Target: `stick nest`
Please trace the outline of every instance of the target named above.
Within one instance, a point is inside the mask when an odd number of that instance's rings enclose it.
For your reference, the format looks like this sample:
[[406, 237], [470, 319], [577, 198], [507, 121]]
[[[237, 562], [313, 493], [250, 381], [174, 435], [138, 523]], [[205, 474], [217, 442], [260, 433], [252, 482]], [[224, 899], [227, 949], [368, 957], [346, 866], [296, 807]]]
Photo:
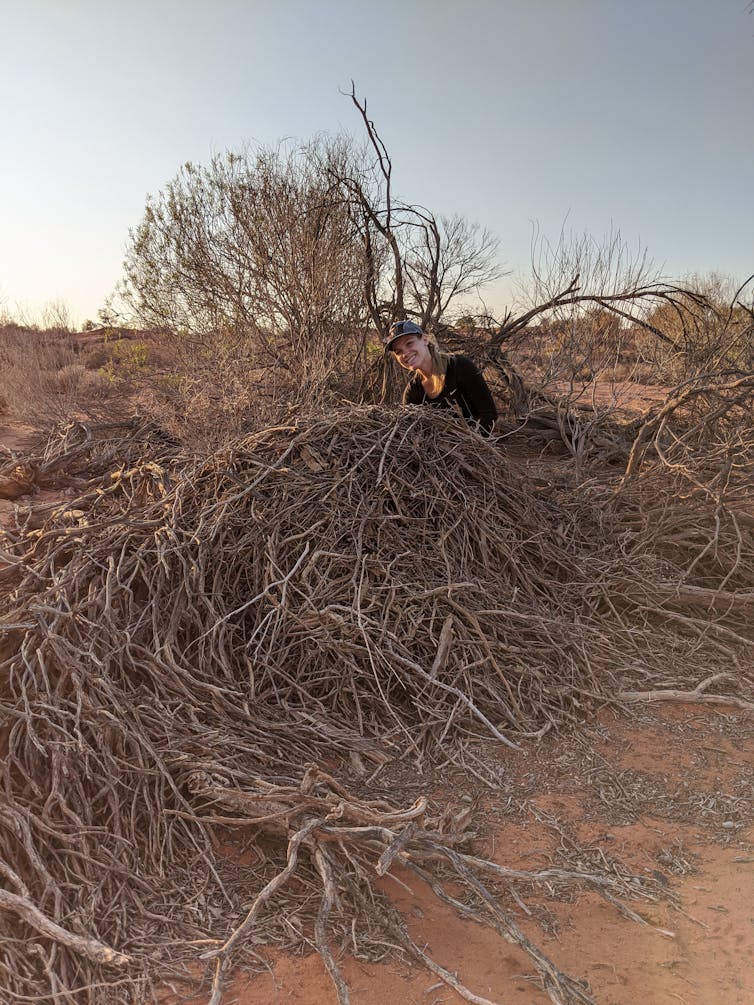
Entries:
[[[562, 486], [545, 493], [508, 460], [503, 442], [485, 440], [443, 414], [364, 408], [262, 430], [208, 459], [192, 460], [153, 429], [138, 425], [94, 437], [83, 427], [70, 427], [37, 463], [50, 477], [70, 459], [97, 458], [97, 470], [76, 501], [55, 511], [42, 529], [22, 525], [4, 535], [0, 581], [12, 608], [3, 623], [4, 806], [0, 809], [0, 936], [0, 984], [11, 1001], [144, 1001], [150, 987], [187, 959], [206, 959], [218, 1003], [225, 969], [268, 940], [316, 943], [343, 1002], [349, 999], [331, 944], [374, 957], [397, 945], [469, 998], [483, 1002], [417, 947], [374, 881], [395, 867], [411, 869], [457, 909], [491, 925], [528, 951], [553, 1002], [592, 1001], [582, 986], [565, 976], [528, 941], [489, 884], [504, 884], [513, 872], [470, 856], [464, 825], [442, 823], [422, 796], [407, 807], [376, 793], [374, 780], [391, 763], [404, 758], [419, 772], [447, 763], [466, 766], [481, 738], [509, 747], [583, 714], [583, 708], [665, 689], [706, 694], [713, 679], [717, 698], [748, 707], [752, 690], [749, 597], [731, 602], [708, 584], [674, 591], [668, 555], [627, 545], [627, 506], [597, 506], [595, 495]], [[559, 878], [615, 895], [648, 893], [641, 882], [563, 872]], [[220, 847], [227, 834], [244, 835], [247, 866]], [[544, 874], [515, 873], [518, 882], [538, 883]]]

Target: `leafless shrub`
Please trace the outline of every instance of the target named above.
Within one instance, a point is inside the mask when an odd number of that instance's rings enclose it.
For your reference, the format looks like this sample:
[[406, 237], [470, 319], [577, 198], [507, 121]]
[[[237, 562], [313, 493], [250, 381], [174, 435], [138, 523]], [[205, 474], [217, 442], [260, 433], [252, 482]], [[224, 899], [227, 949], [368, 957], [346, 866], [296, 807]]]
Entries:
[[395, 194], [392, 160], [374, 122], [368, 117], [366, 100], [359, 100], [353, 85], [349, 97], [361, 117], [369, 146], [359, 159], [352, 158], [324, 166], [345, 203], [361, 240], [366, 267], [364, 292], [371, 321], [378, 332], [384, 332], [395, 318], [413, 317], [427, 330], [432, 330], [449, 320], [451, 307], [463, 312], [463, 298], [476, 293], [501, 274], [496, 258], [498, 241], [485, 229], [458, 216], [438, 216], [420, 204], [402, 201]]
[[602, 242], [589, 235], [573, 235], [562, 231], [555, 245], [539, 234], [532, 246], [531, 276], [519, 281], [519, 316], [506, 316], [500, 324], [500, 336], [510, 344], [512, 352], [532, 362], [535, 368], [529, 376], [539, 390], [557, 394], [566, 401], [576, 402], [593, 400], [596, 388], [612, 388], [613, 405], [618, 403], [622, 384], [635, 378], [633, 367], [641, 362], [636, 353], [636, 330], [653, 305], [664, 302], [675, 288], [661, 282], [658, 273], [643, 248], [630, 249], [618, 231], [611, 231]]
[[[587, 235], [576, 237], [562, 233], [554, 246], [540, 235], [533, 245], [531, 277], [520, 285], [527, 323], [537, 319], [539, 327], [530, 333], [537, 350], [542, 383], [574, 380], [586, 367], [603, 379], [610, 379], [616, 363], [636, 362], [653, 383], [675, 383], [701, 373], [719, 371], [728, 368], [751, 369], [754, 361], [752, 346], [752, 307], [741, 300], [751, 280], [737, 288], [731, 279], [717, 275], [687, 278], [680, 284], [664, 282], [641, 247], [631, 253], [616, 230], [600, 243]], [[521, 318], [505, 319], [501, 325], [509, 339], [521, 328]]]
[[638, 547], [648, 547], [671, 558], [677, 570], [679, 596], [689, 581], [730, 599], [732, 590], [749, 591], [754, 548], [754, 372], [727, 372], [696, 376], [673, 389], [662, 404], [651, 412], [640, 426], [629, 453], [625, 472], [613, 502], [620, 510], [626, 506], [632, 511], [630, 536]]
[[752, 310], [741, 298], [747, 284], [738, 289], [726, 305], [709, 289], [664, 282], [641, 248], [631, 252], [616, 230], [600, 243], [587, 235], [579, 237], [562, 233], [554, 246], [540, 235], [533, 244], [531, 276], [520, 285], [519, 303], [498, 322], [487, 323], [487, 344], [479, 353], [479, 359], [502, 371], [514, 369], [523, 389], [516, 395], [516, 412], [522, 417], [543, 407], [569, 410], [588, 408], [596, 416], [625, 408], [636, 394], [638, 384], [663, 385], [680, 372], [688, 376], [732, 367], [747, 368], [751, 362]]
[[705, 276], [691, 275], [684, 282], [685, 290], [677, 295], [672, 302], [660, 304], [652, 310], [647, 319], [652, 326], [663, 331], [668, 337], [668, 341], [656, 339], [651, 331], [643, 331], [640, 346], [643, 357], [651, 361], [665, 383], [676, 384], [704, 373], [713, 373], [727, 369], [754, 370], [754, 294], [750, 279], [739, 287], [731, 277], [713, 273]]
[[38, 325], [39, 330], [61, 334], [71, 334], [75, 329], [70, 306], [62, 299], [48, 301], [42, 308]]

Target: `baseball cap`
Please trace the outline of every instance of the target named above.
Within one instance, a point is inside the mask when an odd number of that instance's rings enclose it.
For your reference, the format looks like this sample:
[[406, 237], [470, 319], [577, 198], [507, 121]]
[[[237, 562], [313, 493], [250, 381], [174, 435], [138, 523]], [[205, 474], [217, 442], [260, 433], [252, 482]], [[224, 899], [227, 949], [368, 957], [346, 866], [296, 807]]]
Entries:
[[391, 349], [392, 345], [396, 340], [405, 335], [415, 335], [422, 336], [425, 334], [422, 328], [414, 322], [405, 320], [395, 322], [390, 326], [390, 331], [384, 342], [384, 346], [386, 351]]

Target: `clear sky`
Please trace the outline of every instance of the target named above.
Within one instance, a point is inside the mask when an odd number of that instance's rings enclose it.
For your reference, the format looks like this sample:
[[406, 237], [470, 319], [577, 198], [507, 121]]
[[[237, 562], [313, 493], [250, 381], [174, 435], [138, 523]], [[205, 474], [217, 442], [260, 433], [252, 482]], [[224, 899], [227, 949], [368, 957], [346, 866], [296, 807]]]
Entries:
[[[633, 245], [641, 243], [669, 277], [717, 269], [743, 279], [754, 270], [754, 17], [749, 0], [0, 0], [0, 309], [36, 315], [47, 301], [65, 301], [76, 323], [95, 315], [118, 280], [128, 231], [141, 218], [147, 193], [157, 193], [187, 159], [204, 164], [215, 153], [253, 141], [270, 144], [284, 137], [307, 138], [318, 131], [361, 133], [357, 114], [344, 94], [353, 79], [393, 157], [397, 194], [441, 213], [459, 213], [491, 230], [499, 238], [501, 263], [508, 269], [526, 271], [533, 227], [556, 239], [562, 226], [599, 237], [614, 227]], [[503, 280], [488, 299], [497, 310], [508, 300], [511, 280]]]

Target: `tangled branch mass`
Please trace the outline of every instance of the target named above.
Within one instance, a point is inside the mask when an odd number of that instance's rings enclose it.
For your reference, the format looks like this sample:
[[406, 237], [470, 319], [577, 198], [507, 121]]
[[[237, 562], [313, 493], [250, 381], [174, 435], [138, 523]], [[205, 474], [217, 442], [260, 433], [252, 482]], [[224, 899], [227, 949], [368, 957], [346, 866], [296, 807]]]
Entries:
[[[480, 742], [512, 747], [582, 716], [591, 708], [667, 691], [702, 694], [751, 707], [750, 595], [715, 588], [704, 560], [680, 588], [683, 539], [651, 534], [644, 491], [588, 482], [579, 490], [555, 477], [545, 491], [512, 457], [504, 439], [485, 440], [440, 413], [361, 408], [261, 430], [205, 460], [193, 461], [147, 424], [91, 431], [72, 424], [37, 459], [43, 475], [82, 470], [80, 499], [58, 509], [42, 528], [22, 527], [5, 538], [0, 576], [12, 608], [2, 623], [3, 804], [0, 808], [0, 935], [0, 983], [9, 1001], [142, 1001], [187, 960], [201, 961], [216, 1003], [229, 965], [253, 961], [260, 943], [309, 940], [318, 947], [342, 1002], [349, 1001], [336, 953], [344, 942], [375, 958], [397, 945], [470, 1000], [483, 1002], [416, 945], [376, 880], [396, 866], [416, 872], [443, 898], [527, 949], [553, 1002], [592, 1001], [582, 986], [559, 971], [523, 934], [495, 894], [513, 872], [470, 855], [465, 824], [442, 826], [424, 796], [404, 806], [380, 789], [383, 772], [400, 761], [420, 773], [442, 764], [472, 770], [485, 780]], [[622, 897], [626, 892], [613, 877], [563, 872], [559, 879]], [[226, 834], [242, 834], [248, 852], [244, 866], [221, 849]], [[752, 549], [734, 537], [715, 548], [730, 547], [740, 576]], [[542, 876], [517, 872], [518, 882], [541, 883]]]

